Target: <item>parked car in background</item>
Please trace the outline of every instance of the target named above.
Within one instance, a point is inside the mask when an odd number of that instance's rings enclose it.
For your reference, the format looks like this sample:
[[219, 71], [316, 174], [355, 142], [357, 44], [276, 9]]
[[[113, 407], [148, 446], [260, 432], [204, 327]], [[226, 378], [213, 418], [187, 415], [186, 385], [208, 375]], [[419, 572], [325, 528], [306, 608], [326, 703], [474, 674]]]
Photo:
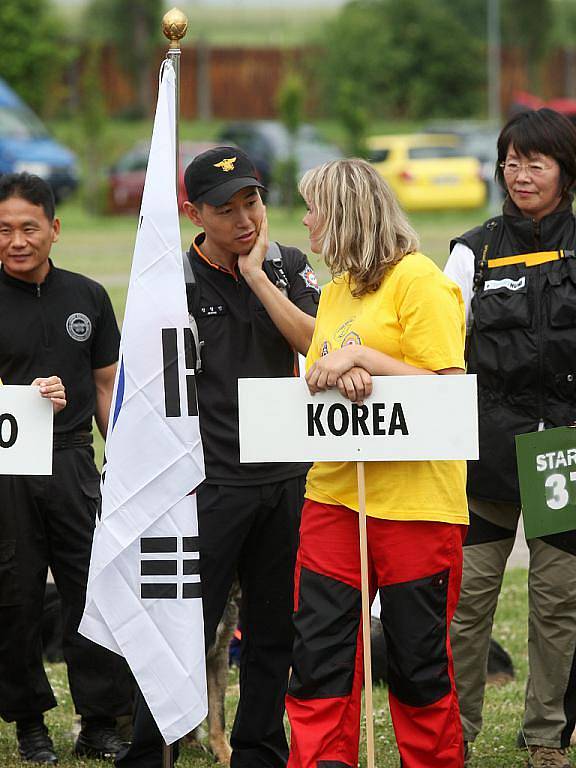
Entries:
[[453, 121], [447, 122], [443, 121], [430, 123], [424, 130], [428, 133], [454, 136], [460, 149], [464, 154], [474, 156], [480, 161], [483, 181], [488, 185], [494, 181], [497, 158], [497, 142], [499, 130], [485, 123], [477, 121]]
[[[271, 202], [275, 202], [278, 193], [275, 187], [275, 170], [278, 164], [289, 159], [291, 151], [291, 138], [285, 126], [277, 121], [264, 120], [247, 122], [237, 121], [224, 126], [219, 135], [220, 144], [229, 144], [238, 146], [248, 154], [257, 169], [263, 183], [269, 190]], [[302, 124], [295, 137], [293, 149], [297, 167], [298, 180], [307, 170], [325, 162], [342, 157], [342, 153], [337, 146], [322, 140], [316, 128], [309, 124]]]
[[[120, 158], [110, 170], [108, 176], [107, 203], [107, 210], [111, 213], [138, 213], [140, 209], [150, 148], [150, 141], [138, 143]], [[212, 142], [180, 142], [180, 161], [178, 191], [178, 203], [181, 211], [183, 201], [187, 200], [184, 182], [184, 170], [195, 156], [218, 145]]]
[[78, 172], [76, 158], [72, 152], [52, 138], [43, 124], [35, 114], [8, 85], [4, 80], [0, 79], [0, 174], [25, 171], [42, 177], [51, 185], [57, 202], [61, 202], [78, 187]]
[[403, 208], [409, 211], [426, 210], [476, 208], [486, 203], [486, 187], [482, 179], [480, 162], [474, 157], [464, 155], [454, 135], [416, 134], [374, 136], [368, 139], [369, 159], [391, 187]]

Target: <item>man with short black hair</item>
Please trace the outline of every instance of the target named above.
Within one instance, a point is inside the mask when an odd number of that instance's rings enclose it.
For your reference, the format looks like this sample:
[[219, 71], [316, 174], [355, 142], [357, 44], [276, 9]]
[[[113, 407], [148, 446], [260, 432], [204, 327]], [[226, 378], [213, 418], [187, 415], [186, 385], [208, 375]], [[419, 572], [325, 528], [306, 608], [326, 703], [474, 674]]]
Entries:
[[38, 764], [56, 764], [57, 758], [42, 715], [57, 704], [42, 664], [41, 630], [42, 608], [48, 566], [52, 571], [62, 602], [64, 630], [63, 647], [73, 701], [83, 725], [75, 747], [76, 755], [111, 757], [122, 747], [115, 731], [115, 717], [131, 712], [131, 681], [124, 659], [83, 638], [77, 631], [84, 606], [93, 531], [99, 500], [99, 478], [92, 447], [92, 418], [105, 436], [119, 347], [119, 333], [110, 300], [103, 287], [83, 276], [56, 268], [48, 256], [60, 233], [60, 220], [54, 216], [54, 197], [48, 184], [38, 177], [24, 173], [0, 176], [0, 375], [5, 384], [27, 384], [48, 370], [57, 370], [66, 384], [67, 407], [55, 416], [53, 474], [47, 477], [0, 476], [0, 709], [0, 717], [9, 722], [15, 721], [20, 755], [26, 761]]
[[[286, 377], [294, 375], [295, 350], [305, 354], [311, 341], [319, 295], [317, 280], [303, 253], [297, 249], [269, 243], [266, 211], [259, 193], [263, 187], [249, 158], [239, 148], [217, 147], [195, 158], [184, 173], [189, 202], [184, 203], [184, 214], [204, 231], [195, 238], [187, 255], [196, 281], [189, 293], [189, 308], [197, 327], [197, 385], [200, 425], [205, 459], [206, 481], [197, 489], [201, 575], [206, 647], [211, 645], [236, 573], [243, 593], [240, 611], [242, 634], [240, 670], [240, 698], [231, 736], [232, 768], [284, 768], [289, 753], [283, 724], [284, 702], [291, 659], [293, 635], [292, 619], [293, 576], [306, 465], [285, 463], [241, 464], [239, 455], [237, 382], [243, 377]], [[129, 750], [115, 762], [119, 768], [161, 768], [162, 740], [142, 697], [138, 697], [134, 739]]]

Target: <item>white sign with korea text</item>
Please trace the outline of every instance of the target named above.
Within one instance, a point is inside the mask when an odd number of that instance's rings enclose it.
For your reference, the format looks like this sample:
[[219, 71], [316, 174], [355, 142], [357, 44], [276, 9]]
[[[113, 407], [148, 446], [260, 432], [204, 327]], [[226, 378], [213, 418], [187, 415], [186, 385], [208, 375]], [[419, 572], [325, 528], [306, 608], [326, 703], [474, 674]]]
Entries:
[[351, 403], [334, 390], [311, 396], [303, 378], [239, 379], [238, 384], [239, 402], [240, 462], [378, 461], [460, 460], [478, 458], [478, 432], [476, 375], [419, 375], [393, 377], [373, 377], [373, 393], [362, 405]]
[[0, 475], [52, 475], [53, 421], [52, 404], [48, 399], [42, 398], [37, 388], [29, 386], [0, 386]]

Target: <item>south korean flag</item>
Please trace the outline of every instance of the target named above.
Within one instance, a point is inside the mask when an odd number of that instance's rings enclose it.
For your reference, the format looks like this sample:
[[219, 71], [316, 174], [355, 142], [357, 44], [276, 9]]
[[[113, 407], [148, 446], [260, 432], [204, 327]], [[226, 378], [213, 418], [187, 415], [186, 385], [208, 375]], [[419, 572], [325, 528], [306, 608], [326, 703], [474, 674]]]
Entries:
[[170, 744], [198, 725], [207, 715], [207, 703], [198, 532], [195, 490], [204, 478], [204, 473], [183, 266], [175, 183], [175, 75], [171, 62], [164, 62], [143, 199], [128, 292], [117, 376], [106, 444], [106, 463], [101, 518], [95, 531], [85, 612], [80, 627], [80, 633], [126, 658], [166, 742]]

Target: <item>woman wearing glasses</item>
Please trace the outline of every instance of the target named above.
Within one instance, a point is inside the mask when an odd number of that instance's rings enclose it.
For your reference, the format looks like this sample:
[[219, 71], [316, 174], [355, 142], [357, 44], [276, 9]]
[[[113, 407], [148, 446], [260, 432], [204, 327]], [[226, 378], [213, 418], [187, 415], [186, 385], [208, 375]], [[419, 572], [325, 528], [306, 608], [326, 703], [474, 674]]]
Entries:
[[[465, 544], [464, 568], [461, 597], [451, 628], [457, 682], [465, 742], [473, 742], [480, 730], [489, 640], [506, 561], [512, 549], [520, 512], [520, 505], [514, 435], [574, 423], [576, 416], [576, 222], [572, 209], [573, 189], [576, 179], [576, 129], [564, 116], [547, 109], [515, 115], [499, 133], [496, 177], [506, 194], [501, 215], [453, 240], [446, 272], [461, 287], [467, 310], [468, 344], [468, 372], [478, 374], [479, 397], [480, 461], [468, 463], [468, 495], [471, 524]], [[521, 744], [529, 749], [529, 765], [539, 768], [570, 768], [566, 751], [576, 719], [576, 530], [530, 540], [529, 578], [529, 674]]]

